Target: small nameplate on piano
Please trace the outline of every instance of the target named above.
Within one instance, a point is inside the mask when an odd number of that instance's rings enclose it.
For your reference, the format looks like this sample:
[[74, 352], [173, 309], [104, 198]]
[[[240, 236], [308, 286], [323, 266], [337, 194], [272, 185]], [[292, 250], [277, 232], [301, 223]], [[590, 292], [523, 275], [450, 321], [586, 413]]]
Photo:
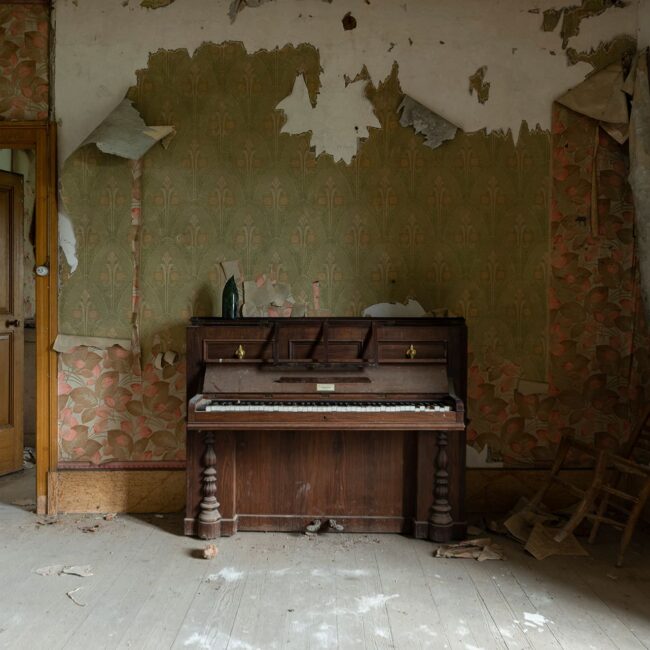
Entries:
[[319, 392], [334, 392], [335, 390], [335, 384], [333, 383], [317, 383], [316, 386], [316, 390]]

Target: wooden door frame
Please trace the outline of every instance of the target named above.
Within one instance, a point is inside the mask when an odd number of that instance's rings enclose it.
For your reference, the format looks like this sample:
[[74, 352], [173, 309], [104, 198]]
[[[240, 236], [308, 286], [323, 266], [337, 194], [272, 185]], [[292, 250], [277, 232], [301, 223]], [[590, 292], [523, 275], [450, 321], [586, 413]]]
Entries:
[[35, 183], [35, 266], [47, 266], [50, 273], [46, 276], [35, 276], [36, 332], [36, 505], [38, 514], [48, 513], [48, 475], [58, 464], [57, 405], [57, 354], [52, 348], [58, 332], [58, 246], [56, 164], [57, 159], [56, 142], [56, 125], [44, 121], [22, 122], [0, 121], [0, 148], [31, 149], [35, 151], [36, 164]]

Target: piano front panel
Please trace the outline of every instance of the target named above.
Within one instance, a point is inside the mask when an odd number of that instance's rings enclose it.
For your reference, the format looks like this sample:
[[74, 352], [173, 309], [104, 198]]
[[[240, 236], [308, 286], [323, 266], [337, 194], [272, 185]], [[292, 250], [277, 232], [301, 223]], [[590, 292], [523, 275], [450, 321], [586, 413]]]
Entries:
[[326, 517], [358, 516], [400, 518], [397, 531], [401, 530], [405, 492], [411, 493], [415, 484], [404, 473], [404, 457], [414, 439], [403, 434], [395, 435], [391, 432], [376, 432], [370, 436], [361, 431], [330, 431], [299, 430], [295, 431], [246, 431], [237, 436], [236, 510], [240, 517], [262, 513], [277, 517], [293, 516]]

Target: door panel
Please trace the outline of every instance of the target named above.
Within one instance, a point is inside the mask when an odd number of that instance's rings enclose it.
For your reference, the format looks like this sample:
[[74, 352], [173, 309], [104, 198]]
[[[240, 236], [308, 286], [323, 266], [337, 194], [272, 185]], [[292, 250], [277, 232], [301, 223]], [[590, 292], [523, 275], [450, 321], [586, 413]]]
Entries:
[[0, 475], [21, 469], [23, 452], [23, 310], [22, 290], [23, 286], [22, 266], [23, 240], [23, 203], [22, 176], [0, 171]]
[[[0, 258], [2, 266], [2, 272], [0, 275], [0, 317], [13, 311], [11, 303], [12, 276], [11, 269], [13, 258], [11, 247], [12, 243], [11, 223], [9, 219], [4, 216], [11, 214], [10, 203], [11, 196], [3, 187], [0, 193], [0, 236]], [[0, 325], [4, 327], [4, 322]]]

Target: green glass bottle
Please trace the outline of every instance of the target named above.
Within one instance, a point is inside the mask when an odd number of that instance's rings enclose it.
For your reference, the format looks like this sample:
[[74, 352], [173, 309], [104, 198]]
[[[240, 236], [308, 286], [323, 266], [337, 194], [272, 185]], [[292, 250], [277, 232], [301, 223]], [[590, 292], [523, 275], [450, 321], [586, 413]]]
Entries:
[[222, 299], [222, 318], [229, 319], [234, 319], [238, 318], [238, 303], [239, 299], [238, 292], [234, 276], [231, 276], [226, 283], [223, 290]]

